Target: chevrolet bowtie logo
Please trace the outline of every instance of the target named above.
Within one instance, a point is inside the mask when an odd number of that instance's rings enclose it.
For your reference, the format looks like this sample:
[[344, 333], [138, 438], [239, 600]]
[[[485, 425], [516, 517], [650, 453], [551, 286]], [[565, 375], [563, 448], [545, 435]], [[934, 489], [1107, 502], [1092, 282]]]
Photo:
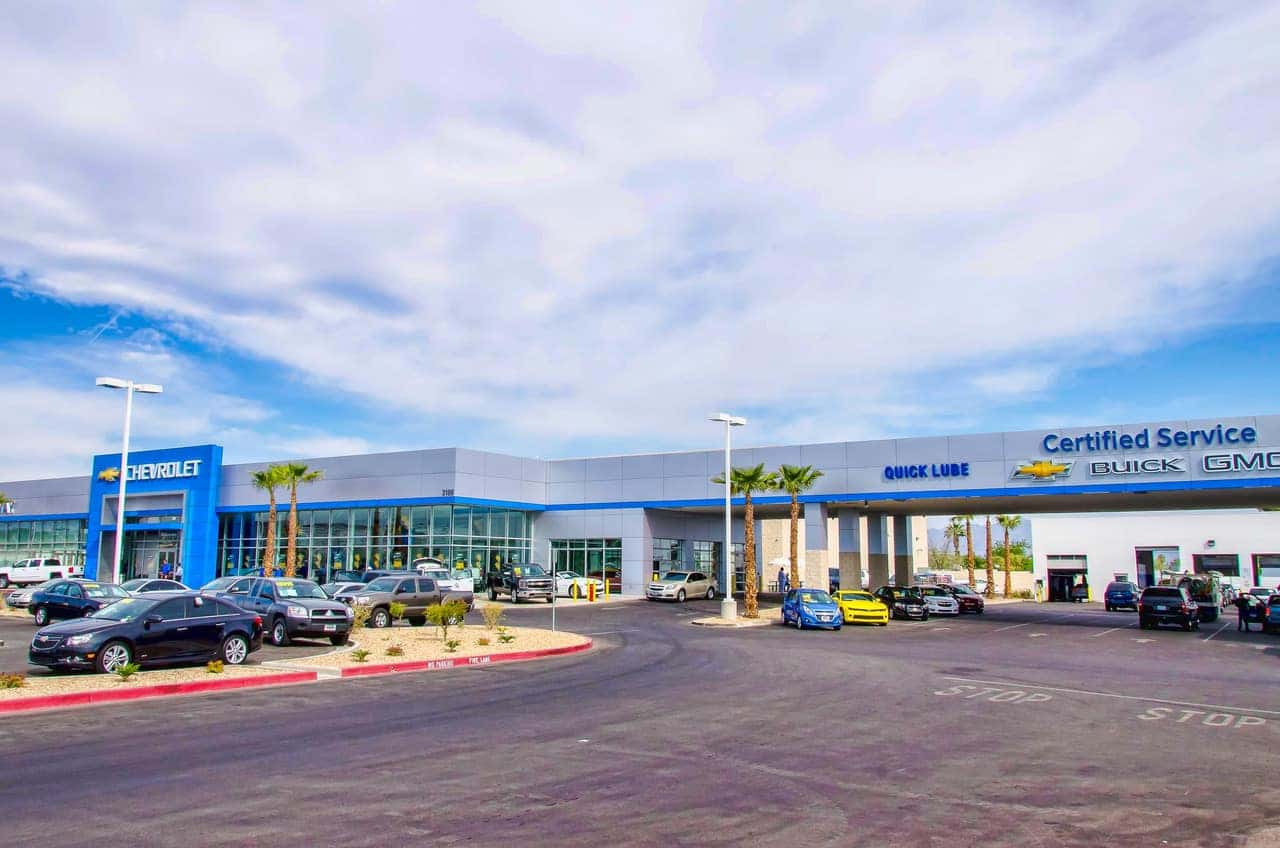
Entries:
[[1057, 462], [1048, 460], [1026, 461], [1016, 467], [1012, 475], [1012, 479], [1053, 480], [1068, 477], [1074, 465], [1074, 461]]
[[119, 479], [120, 473], [120, 469], [117, 467], [110, 467], [99, 472], [98, 479], [105, 482], [115, 482]]

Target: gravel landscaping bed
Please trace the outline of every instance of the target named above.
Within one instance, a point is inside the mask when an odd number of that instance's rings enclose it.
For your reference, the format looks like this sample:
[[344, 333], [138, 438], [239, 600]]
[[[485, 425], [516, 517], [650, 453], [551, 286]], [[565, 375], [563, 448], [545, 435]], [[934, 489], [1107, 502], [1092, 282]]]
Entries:
[[116, 690], [174, 683], [184, 683], [280, 673], [276, 670], [256, 666], [226, 666], [221, 674], [211, 674], [202, 666], [138, 672], [127, 681], [122, 681], [117, 675], [80, 672], [52, 675], [29, 676], [22, 688], [0, 688], [0, 701], [12, 700], [33, 697], [105, 690]]
[[[352, 638], [357, 648], [370, 651], [364, 663], [357, 662], [351, 650], [342, 650], [324, 655], [290, 660], [290, 667], [317, 667], [340, 668], [372, 664], [465, 657], [570, 647], [588, 643], [590, 639], [573, 633], [525, 627], [507, 627], [506, 632], [516, 638], [506, 644], [499, 642], [497, 632], [485, 630], [482, 626], [469, 625], [463, 629], [450, 628], [449, 638], [460, 642], [455, 652], [448, 652], [438, 630], [428, 627], [397, 626], [383, 629], [361, 629]], [[403, 648], [403, 655], [387, 655], [387, 649], [395, 643]], [[489, 639], [489, 645], [478, 644], [480, 639]]]

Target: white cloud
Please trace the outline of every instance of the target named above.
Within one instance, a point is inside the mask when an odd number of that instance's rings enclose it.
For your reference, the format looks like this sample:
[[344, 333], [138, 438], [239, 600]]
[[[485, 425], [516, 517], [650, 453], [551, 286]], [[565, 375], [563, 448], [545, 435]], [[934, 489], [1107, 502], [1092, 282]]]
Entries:
[[760, 408], [758, 441], [870, 434], [924, 420], [966, 420], [966, 409], [898, 403], [896, 385], [962, 367], [993, 398], [1042, 389], [1088, 355], [1141, 346], [1165, 329], [1205, 322], [1268, 256], [1280, 208], [1280, 126], [1271, 107], [1279, 80], [1280, 8], [1119, 3], [1090, 8], [1037, 6], [963, 13], [900, 3], [773, 9], [682, 3], [636, 6], [509, 4], [482, 7], [381, 6], [353, 15], [343, 6], [265, 6], [251, 14], [216, 3], [144, 12], [73, 4], [29, 27], [14, 13], [0, 27], [8, 84], [0, 90], [0, 186], [7, 187], [0, 223], [0, 266], [29, 271], [43, 290], [71, 300], [140, 309], [239, 352], [283, 363], [323, 386], [341, 384], [401, 413], [473, 418], [512, 441], [639, 440], [662, 443], [702, 437], [702, 414], [716, 407]]

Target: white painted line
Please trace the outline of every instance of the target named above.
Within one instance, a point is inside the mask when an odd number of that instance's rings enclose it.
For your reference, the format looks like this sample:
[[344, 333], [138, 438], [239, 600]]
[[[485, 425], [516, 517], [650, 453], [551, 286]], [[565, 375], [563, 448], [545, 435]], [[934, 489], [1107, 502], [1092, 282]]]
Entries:
[[630, 629], [624, 629], [593, 632], [583, 633], [578, 635], [591, 636], [606, 635], [620, 633], [635, 632], [639, 632], [640, 628], [632, 628]]
[[1206, 637], [1201, 640], [1206, 642], [1212, 639], [1219, 634], [1229, 626], [1229, 622], [1226, 622], [1216, 631], [1212, 634]]
[[1104, 635], [1114, 632], [1125, 628], [1117, 627], [1115, 628], [1111, 628], [1092, 635], [1087, 638], [1097, 638]]
[[1006, 630], [1029, 626], [1033, 623], [1031, 621], [1026, 623], [1011, 625], [995, 629], [991, 632], [1000, 632]]
[[1022, 687], [1062, 693], [1086, 695], [1132, 701], [1167, 704], [1189, 707], [1231, 711], [1248, 714], [1263, 713], [1269, 715], [1280, 716], [1280, 711], [1245, 707], [1185, 702], [1159, 698], [1127, 695], [1091, 690], [1086, 690], [1049, 686], [1029, 682], [991, 681], [960, 677], [946, 676], [942, 679], [1000, 687]]
[[1135, 638], [1132, 640], [1140, 644], [1153, 642], [1156, 640], [1149, 638]]
[[1042, 637], [1046, 635], [1045, 633], [1032, 633], [1028, 634], [1028, 638], [1037, 638]]

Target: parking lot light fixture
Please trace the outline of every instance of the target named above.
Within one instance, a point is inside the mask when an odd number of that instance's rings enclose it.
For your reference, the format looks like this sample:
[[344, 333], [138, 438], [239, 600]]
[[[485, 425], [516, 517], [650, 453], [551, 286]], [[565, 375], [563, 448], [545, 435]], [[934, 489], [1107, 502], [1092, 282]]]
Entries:
[[733, 427], [745, 426], [746, 418], [736, 417], [724, 412], [720, 412], [709, 417], [710, 421], [724, 424], [725, 432], [724, 467], [724, 546], [722, 551], [723, 577], [721, 585], [722, 596], [721, 607], [721, 617], [727, 621], [735, 621], [737, 609], [733, 596], [733, 575], [731, 535], [731, 435]]
[[119, 476], [119, 489], [117, 507], [115, 544], [112, 571], [107, 582], [117, 583], [121, 574], [125, 509], [126, 485], [128, 474], [128, 459], [133, 393], [158, 394], [163, 393], [163, 387], [155, 384], [136, 384], [132, 380], [110, 377], [98, 377], [95, 382], [96, 386], [115, 389], [125, 389], [126, 399]]

